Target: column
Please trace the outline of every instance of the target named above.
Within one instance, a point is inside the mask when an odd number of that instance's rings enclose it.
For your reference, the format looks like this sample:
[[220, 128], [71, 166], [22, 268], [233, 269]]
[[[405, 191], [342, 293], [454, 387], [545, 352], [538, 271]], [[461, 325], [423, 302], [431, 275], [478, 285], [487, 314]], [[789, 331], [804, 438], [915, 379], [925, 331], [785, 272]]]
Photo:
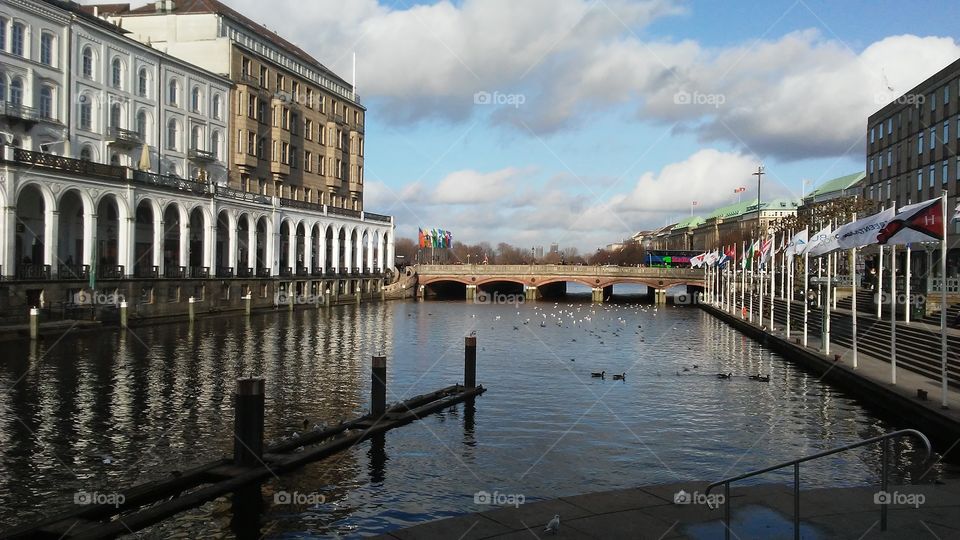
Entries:
[[[3, 251], [2, 264], [4, 276], [14, 276], [16, 272], [16, 267], [20, 262], [15, 260], [16, 216], [16, 202], [14, 201], [8, 206], [4, 207], [3, 224], [3, 232], [4, 236], [3, 241], [0, 245]], [[7, 184], [12, 186], [12, 181]], [[84, 248], [86, 253], [86, 242]]]
[[90, 266], [92, 271], [95, 249], [94, 251], [95, 241], [95, 233], [97, 225], [97, 214], [84, 213], [83, 220], [83, 233], [82, 264]]
[[127, 276], [133, 276], [134, 256], [133, 244], [135, 220], [129, 216], [125, 217], [122, 214], [118, 219], [118, 264], [124, 265], [124, 274]]
[[308, 273], [312, 273], [313, 265], [313, 258], [312, 254], [313, 250], [312, 226], [309, 227], [305, 226], [304, 247], [304, 257], [303, 264], [307, 269]]
[[[236, 266], [238, 259], [238, 223], [233, 220], [233, 224], [228, 217], [227, 224], [228, 228], [228, 254], [224, 263], [225, 266]], [[238, 274], [238, 268], [234, 268], [234, 277]]]
[[257, 247], [257, 239], [256, 234], [257, 229], [256, 224], [248, 215], [247, 219], [248, 227], [248, 240], [247, 265], [248, 267], [253, 269], [255, 273], [257, 269], [256, 259]]
[[208, 221], [208, 225], [204, 227], [203, 236], [203, 265], [211, 270], [211, 275], [214, 275], [215, 269], [215, 254], [217, 233], [216, 218], [215, 218]]
[[373, 246], [374, 238], [374, 234], [370, 233], [368, 236], [367, 250], [366, 267], [369, 272], [372, 273], [374, 269], [374, 244]]
[[538, 298], [538, 291], [536, 286], [525, 286], [525, 301], [536, 301]]
[[476, 292], [477, 286], [468, 284], [466, 287], [466, 299], [469, 303], [475, 301], [476, 297]]
[[153, 241], [153, 246], [152, 250], [153, 254], [153, 261], [152, 265], [158, 267], [158, 277], [164, 276], [163, 253], [164, 225], [162, 214], [155, 216], [154, 220]]
[[356, 247], [355, 245], [356, 253], [356, 257], [354, 265], [357, 269], [358, 273], [362, 273], [364, 268], [363, 251], [363, 239], [362, 235], [358, 230], [357, 236]]
[[384, 257], [385, 259], [384, 246], [384, 236], [380, 234], [377, 244], [377, 252], [378, 262], [377, 267], [380, 272], [384, 272], [385, 264]]
[[189, 219], [185, 220], [181, 216], [179, 220], [180, 233], [179, 244], [179, 266], [184, 267], [189, 267], [189, 254], [190, 232]]
[[58, 250], [59, 212], [51, 210], [47, 214], [45, 219], [44, 242], [44, 264], [50, 265], [51, 269], [51, 277], [56, 277], [58, 272]]
[[332, 267], [335, 273], [339, 272], [340, 268], [340, 260], [339, 237], [339, 232], [334, 228], [334, 233], [332, 239]]
[[386, 260], [384, 266], [387, 269], [393, 269], [395, 266], [395, 252], [394, 237], [391, 231], [387, 236], [388, 240], [387, 247]]
[[352, 273], [352, 242], [351, 235], [347, 233], [344, 240], [345, 243], [344, 248], [344, 261], [342, 261], [343, 267], [345, 267], [347, 275]]
[[297, 270], [298, 263], [296, 255], [297, 245], [296, 227], [292, 222], [288, 227], [287, 263], [295, 275]]
[[266, 234], [266, 253], [265, 258], [267, 263], [270, 265], [271, 275], [276, 277], [279, 273], [279, 250], [280, 240], [279, 229], [276, 216], [271, 217], [270, 225], [267, 229]]
[[318, 243], [318, 264], [321, 269], [321, 274], [326, 274], [327, 270], [326, 249], [326, 228], [321, 226], [320, 232], [322, 236], [317, 239]]
[[603, 303], [603, 288], [594, 287], [592, 290], [592, 302]]

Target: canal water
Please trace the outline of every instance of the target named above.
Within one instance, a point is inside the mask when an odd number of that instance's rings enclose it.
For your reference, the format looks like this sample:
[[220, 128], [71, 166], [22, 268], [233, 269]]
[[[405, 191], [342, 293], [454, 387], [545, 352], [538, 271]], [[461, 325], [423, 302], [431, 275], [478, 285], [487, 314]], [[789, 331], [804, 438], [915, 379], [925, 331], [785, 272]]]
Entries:
[[[304, 428], [361, 415], [369, 405], [370, 356], [388, 356], [388, 403], [463, 381], [463, 337], [475, 331], [478, 337], [478, 380], [489, 390], [471, 406], [463, 404], [266, 483], [251, 496], [219, 499], [149, 529], [157, 537], [319, 537], [375, 534], [447, 516], [489, 509], [479, 491], [506, 503], [684, 480], [714, 480], [897, 429], [851, 398], [694, 308], [623, 303], [597, 305], [572, 296], [563, 302], [485, 305], [449, 301], [381, 303], [198, 321], [195, 325], [177, 324], [67, 336], [32, 346], [28, 343], [5, 344], [0, 369], [0, 530], [70, 506], [79, 492], [110, 494], [121, 487], [158, 478], [232, 452], [232, 391], [236, 377], [256, 374], [266, 378], [266, 430], [268, 441], [291, 436]], [[802, 467], [805, 488], [877, 483], [879, 448], [862, 448]], [[915, 480], [929, 471], [918, 464], [920, 451], [907, 441], [896, 444], [893, 482]], [[760, 477], [757, 482], [791, 482], [792, 471]], [[938, 463], [923, 481], [956, 474]], [[768, 383], [747, 379], [757, 373], [771, 375]], [[627, 373], [624, 381], [612, 380], [613, 373]], [[603, 380], [590, 375], [605, 370]]]

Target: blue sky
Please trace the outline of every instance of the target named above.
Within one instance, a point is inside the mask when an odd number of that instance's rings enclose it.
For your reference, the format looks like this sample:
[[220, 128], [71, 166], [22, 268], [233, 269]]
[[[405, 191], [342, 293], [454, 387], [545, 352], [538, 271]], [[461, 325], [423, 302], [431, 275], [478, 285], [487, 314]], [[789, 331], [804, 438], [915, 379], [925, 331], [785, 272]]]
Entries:
[[[316, 0], [226, 1], [299, 45], [348, 79], [353, 52], [358, 56], [358, 89], [368, 110], [366, 132], [366, 209], [396, 215], [399, 236], [415, 236], [417, 227], [451, 229], [456, 239], [533, 246], [556, 242], [585, 251], [688, 215], [692, 200], [702, 212], [736, 199], [732, 189], [742, 185], [755, 192], [750, 174], [762, 162], [768, 173], [764, 195], [799, 196], [807, 179], [811, 185], [862, 169], [866, 116], [960, 56], [954, 28], [960, 17], [959, 2], [846, 1], [468, 0], [453, 2], [397, 2]], [[478, 91], [502, 104], [476, 102]]]

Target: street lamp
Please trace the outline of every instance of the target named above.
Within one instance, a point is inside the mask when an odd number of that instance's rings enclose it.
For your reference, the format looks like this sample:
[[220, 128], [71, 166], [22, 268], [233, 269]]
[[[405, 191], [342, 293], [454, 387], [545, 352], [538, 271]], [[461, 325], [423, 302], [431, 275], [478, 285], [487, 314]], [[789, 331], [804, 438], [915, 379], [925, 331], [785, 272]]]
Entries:
[[757, 186], [758, 190], [757, 199], [757, 238], [759, 238], [762, 233], [761, 216], [761, 178], [764, 173], [764, 166], [760, 164], [757, 171], [751, 174], [757, 177]]

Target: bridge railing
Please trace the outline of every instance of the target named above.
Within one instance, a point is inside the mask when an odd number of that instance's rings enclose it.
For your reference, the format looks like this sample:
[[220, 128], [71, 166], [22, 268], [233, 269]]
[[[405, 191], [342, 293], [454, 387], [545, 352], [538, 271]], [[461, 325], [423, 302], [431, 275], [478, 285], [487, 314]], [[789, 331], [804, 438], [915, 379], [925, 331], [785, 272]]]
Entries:
[[526, 275], [598, 276], [619, 277], [649, 277], [672, 278], [687, 278], [691, 276], [702, 277], [705, 272], [701, 269], [612, 266], [565, 265], [499, 265], [464, 264], [460, 265], [418, 265], [417, 270], [420, 275], [470, 275], [474, 274], [491, 275]]

